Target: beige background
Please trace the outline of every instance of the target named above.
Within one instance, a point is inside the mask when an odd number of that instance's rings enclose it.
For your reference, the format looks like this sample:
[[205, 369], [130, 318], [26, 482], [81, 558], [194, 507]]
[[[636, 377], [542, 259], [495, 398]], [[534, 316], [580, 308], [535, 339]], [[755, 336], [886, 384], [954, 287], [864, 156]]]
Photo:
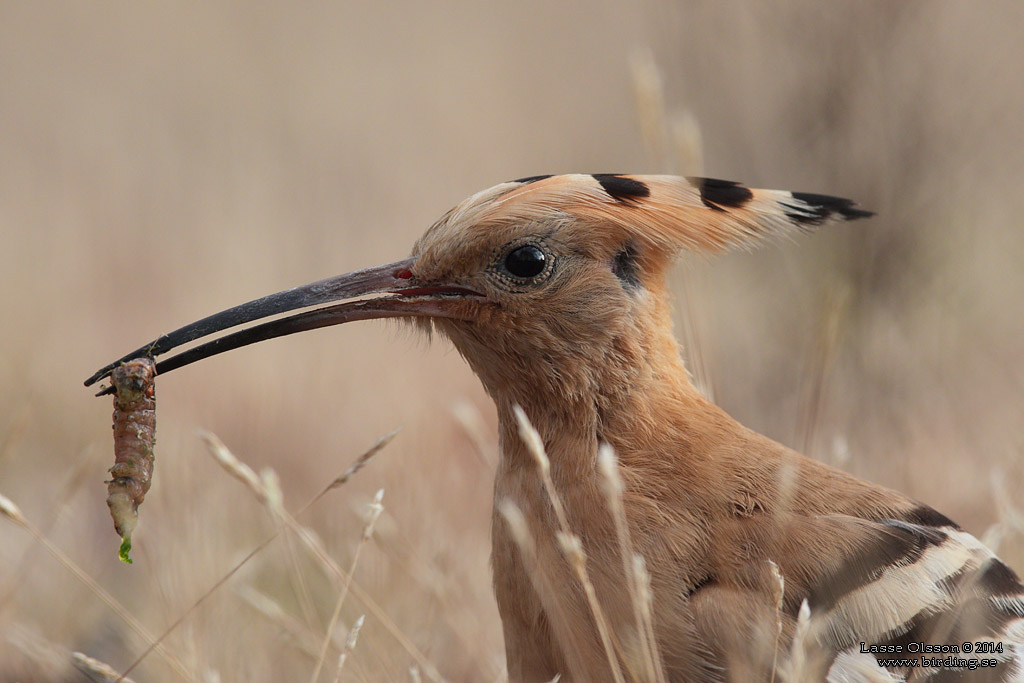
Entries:
[[[495, 439], [493, 410], [471, 373], [444, 342], [428, 345], [398, 323], [363, 323], [266, 343], [174, 373], [161, 382], [157, 473], [144, 507], [132, 567], [119, 564], [102, 481], [110, 464], [109, 399], [97, 400], [80, 383], [94, 368], [171, 328], [258, 295], [406, 255], [415, 237], [452, 205], [480, 188], [518, 176], [562, 172], [656, 172], [685, 165], [668, 148], [644, 143], [630, 63], [644, 53], [661, 69], [669, 121], [690, 111], [700, 125], [706, 174], [758, 186], [848, 195], [880, 216], [756, 252], [693, 260], [676, 275], [692, 366], [708, 377], [718, 402], [747, 424], [813, 455], [919, 497], [994, 543], [1011, 564], [1024, 568], [1024, 542], [1006, 501], [1019, 498], [1024, 476], [1023, 154], [1024, 10], [1019, 3], [905, 2], [709, 2], [313, 3], [5, 2], [0, 5], [0, 492], [152, 632], [159, 634], [275, 527], [251, 493], [212, 463], [195, 430], [211, 429], [254, 468], [273, 467], [280, 475], [287, 508], [298, 509], [385, 431], [404, 426], [396, 441], [349, 485], [328, 495], [302, 517], [345, 568], [357, 547], [361, 506], [382, 486], [386, 511], [378, 536], [361, 554], [355, 578], [423, 654], [451, 680], [495, 680], [504, 670], [500, 627], [490, 590], [488, 526]], [[291, 536], [267, 547], [168, 637], [167, 647], [199, 681], [308, 679], [337, 591]], [[23, 529], [0, 519], [0, 680], [73, 680], [68, 653], [78, 650], [123, 669], [146, 647], [113, 612]], [[371, 614], [344, 672], [353, 680], [407, 679], [412, 657]], [[153, 654], [132, 675], [147, 681], [180, 678]], [[340, 639], [365, 606], [349, 595], [339, 625]], [[469, 435], [457, 416], [469, 414], [482, 425]], [[254, 590], [279, 608], [254, 609]]]

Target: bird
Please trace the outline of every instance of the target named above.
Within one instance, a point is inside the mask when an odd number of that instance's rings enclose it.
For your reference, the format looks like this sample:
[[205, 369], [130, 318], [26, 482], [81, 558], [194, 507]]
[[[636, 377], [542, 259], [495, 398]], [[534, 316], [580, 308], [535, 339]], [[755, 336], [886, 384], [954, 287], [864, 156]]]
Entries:
[[[502, 623], [510, 681], [831, 681], [1024, 681], [1024, 587], [1015, 572], [960, 526], [924, 503], [812, 459], [741, 425], [694, 387], [673, 334], [667, 272], [681, 253], [718, 253], [873, 215], [847, 199], [819, 194], [749, 188], [735, 181], [660, 175], [568, 174], [534, 176], [497, 184], [464, 200], [432, 225], [403, 260], [334, 277], [248, 302], [170, 332], [97, 371], [86, 383], [95, 383], [126, 359], [160, 355], [191, 341], [275, 314], [321, 306], [224, 335], [159, 362], [160, 374], [225, 351], [274, 337], [357, 320], [401, 317], [450, 340], [481, 381], [497, 409], [500, 456], [495, 475], [491, 555], [495, 596]], [[612, 452], [624, 523], [618, 528], [602, 468]], [[547, 456], [538, 467], [537, 447]]]

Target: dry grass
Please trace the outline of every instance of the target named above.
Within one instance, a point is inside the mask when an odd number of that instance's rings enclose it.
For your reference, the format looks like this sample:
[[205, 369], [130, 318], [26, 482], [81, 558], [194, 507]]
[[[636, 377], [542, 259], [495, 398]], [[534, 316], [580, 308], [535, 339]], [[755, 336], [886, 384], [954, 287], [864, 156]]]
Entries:
[[133, 683], [132, 679], [125, 676], [106, 664], [81, 653], [76, 652], [71, 654], [71, 659], [73, 666], [90, 680], [96, 683]]
[[[584, 590], [613, 679], [617, 683], [624, 681], [622, 671], [613, 641], [611, 628], [605, 615], [586, 567], [587, 557], [580, 538], [568, 524], [566, 512], [550, 473], [550, 462], [540, 435], [532, 425], [525, 413], [519, 406], [514, 406], [514, 412], [518, 425], [519, 433], [535, 461], [542, 484], [558, 521], [558, 529], [552, 529], [556, 536], [559, 547], [571, 566], [576, 578]], [[529, 556], [523, 558], [529, 564]]]
[[[76, 651], [123, 672], [164, 632], [167, 637], [130, 673], [135, 680], [300, 680], [312, 674], [363, 529], [362, 509], [383, 486], [389, 503], [362, 549], [324, 661], [328, 679], [358, 616], [366, 615], [356, 648], [346, 653], [343, 680], [502, 680], [503, 652], [488, 563], [495, 430], [493, 409], [469, 371], [445, 345], [416, 346], [398, 325], [360, 324], [259, 345], [162, 378], [154, 483], [142, 511], [131, 567], [121, 565], [102, 497], [110, 449], [110, 400], [94, 400], [79, 382], [101, 363], [181, 323], [262, 294], [404, 255], [424, 227], [457, 201], [492, 182], [543, 172], [662, 170], [664, 162], [756, 185], [849, 195], [880, 217], [763, 251], [686, 264], [686, 349], [705, 389], [743, 423], [865, 477], [907, 491], [993, 541], [1013, 567], [1024, 568], [1021, 515], [1024, 386], [1023, 159], [1023, 93], [1012, 78], [1024, 63], [1021, 5], [998, 1], [987, 13], [954, 1], [795, 3], [596, 3], [586, 7], [532, 1], [497, 5], [455, 1], [434, 7], [275, 3], [135, 4], [6, 3], [0, 13], [0, 274], [0, 489], [21, 515], [0, 519], [0, 680], [69, 680]], [[639, 45], [661, 66], [663, 146], [646, 153], [632, 91], [631, 61]], [[217, 434], [246, 462], [269, 496], [261, 502], [208, 458], [197, 427]], [[286, 502], [311, 500], [378, 436], [401, 424], [405, 429], [378, 459], [298, 516]]]
[[634, 613], [636, 651], [627, 653], [626, 662], [635, 664], [630, 668], [631, 679], [659, 683], [664, 683], [665, 679], [653, 625], [653, 611], [649, 580], [643, 557], [632, 550], [633, 546], [625, 513], [623, 498], [624, 485], [618, 469], [618, 461], [611, 446], [607, 444], [601, 444], [597, 456], [598, 471], [601, 478], [601, 485], [613, 520], [626, 583]]

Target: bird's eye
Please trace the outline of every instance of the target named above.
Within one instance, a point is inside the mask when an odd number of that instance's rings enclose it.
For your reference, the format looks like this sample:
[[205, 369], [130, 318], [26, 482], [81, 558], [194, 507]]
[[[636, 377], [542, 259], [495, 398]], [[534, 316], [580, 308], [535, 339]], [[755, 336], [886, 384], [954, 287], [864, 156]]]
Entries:
[[526, 245], [517, 248], [508, 253], [504, 261], [505, 269], [514, 276], [520, 278], [532, 278], [542, 273], [545, 269], [547, 262], [547, 258], [543, 251], [534, 245]]

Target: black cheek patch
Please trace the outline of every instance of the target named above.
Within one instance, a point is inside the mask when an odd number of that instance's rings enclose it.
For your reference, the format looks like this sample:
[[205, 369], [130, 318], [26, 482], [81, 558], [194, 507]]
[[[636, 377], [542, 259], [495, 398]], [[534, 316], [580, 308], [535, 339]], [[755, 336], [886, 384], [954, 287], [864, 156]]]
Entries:
[[607, 194], [620, 203], [630, 203], [650, 196], [650, 188], [642, 182], [617, 174], [592, 174], [593, 179], [598, 182]]
[[856, 208], [852, 200], [832, 196], [809, 193], [791, 192], [792, 197], [808, 206], [805, 207], [788, 206], [782, 203], [785, 214], [791, 219], [799, 223], [815, 225], [821, 223], [834, 214], [837, 214], [848, 220], [853, 220], [873, 216], [875, 213]]
[[751, 190], [736, 182], [710, 178], [691, 177], [686, 179], [698, 187], [702, 203], [713, 210], [724, 211], [723, 207], [738, 208], [743, 206], [753, 198], [753, 194]]
[[627, 243], [615, 256], [612, 263], [612, 271], [620, 281], [624, 289], [628, 291], [639, 289], [641, 285], [639, 277], [638, 255], [636, 249], [631, 243]]

